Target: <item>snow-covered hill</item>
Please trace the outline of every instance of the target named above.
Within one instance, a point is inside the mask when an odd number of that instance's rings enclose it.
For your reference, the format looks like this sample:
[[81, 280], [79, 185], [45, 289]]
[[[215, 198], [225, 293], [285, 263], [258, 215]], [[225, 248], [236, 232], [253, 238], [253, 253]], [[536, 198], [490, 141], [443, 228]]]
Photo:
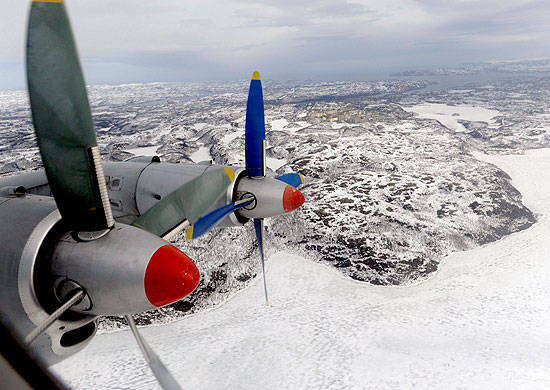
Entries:
[[[185, 388], [200, 389], [238, 388], [243, 389], [349, 389], [382, 388], [547, 389], [550, 385], [550, 309], [550, 261], [550, 186], [550, 150], [546, 149], [513, 156], [477, 156], [504, 169], [512, 178], [526, 205], [539, 215], [539, 221], [532, 227], [476, 249], [452, 254], [443, 260], [440, 269], [427, 280], [411, 286], [377, 286], [353, 281], [330, 267], [284, 253], [271, 256], [267, 270], [272, 306], [264, 307], [261, 280], [255, 280], [250, 286], [216, 309], [196, 314], [167, 325], [144, 328], [143, 333]], [[129, 331], [101, 334], [81, 353], [54, 367], [55, 371], [77, 388], [104, 389], [121, 388], [148, 389], [157, 387]]]

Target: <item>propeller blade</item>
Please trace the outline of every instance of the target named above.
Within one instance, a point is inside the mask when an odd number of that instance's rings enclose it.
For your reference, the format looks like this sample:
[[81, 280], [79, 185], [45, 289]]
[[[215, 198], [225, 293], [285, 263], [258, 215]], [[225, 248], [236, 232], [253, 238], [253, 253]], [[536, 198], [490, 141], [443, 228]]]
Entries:
[[62, 1], [37, 1], [32, 2], [28, 25], [26, 54], [28, 86], [33, 122], [40, 152], [50, 187], [63, 220], [75, 231], [96, 231], [111, 228], [114, 224], [110, 206], [87, 94], [79, 60], [65, 7]]
[[213, 228], [228, 215], [245, 206], [250, 204], [255, 199], [251, 197], [234, 202], [219, 208], [200, 218], [195, 222], [187, 232], [186, 236], [187, 240], [198, 238]]
[[81, 289], [78, 289], [74, 291], [72, 296], [61, 306], [56, 310], [46, 319], [28, 334], [25, 338], [25, 343], [29, 345], [43, 332], [47, 329], [58, 319], [73, 306], [81, 301], [86, 295], [85, 291]]
[[276, 179], [288, 184], [297, 189], [300, 185], [301, 186], [304, 182], [303, 176], [299, 173], [296, 173], [292, 172], [294, 173], [289, 173], [276, 177]]
[[261, 81], [259, 72], [255, 71], [253, 75], [250, 85], [247, 105], [245, 131], [245, 163], [248, 176], [265, 176], [265, 125], [263, 97]]
[[212, 205], [226, 190], [228, 186], [235, 178], [235, 172], [230, 168], [217, 168], [213, 167], [208, 169], [200, 176], [183, 185], [162, 199], [133, 222], [132, 225], [139, 227], [161, 237], [166, 237], [173, 236], [173, 230], [182, 230], [185, 225], [195, 223]]
[[145, 359], [159, 383], [164, 390], [181, 390], [180, 386], [173, 376], [159, 358], [156, 354], [146, 342], [139, 332], [137, 327], [131, 315], [126, 315], [125, 317], [136, 340], [136, 341], [140, 348]]
[[266, 281], [265, 266], [265, 262], [263, 245], [264, 219], [254, 219], [254, 223], [255, 231], [257, 239], [259, 245], [259, 249], [261, 258], [262, 269], [264, 286], [264, 290], [266, 302], [266, 305], [269, 306], [268, 296], [267, 289]]

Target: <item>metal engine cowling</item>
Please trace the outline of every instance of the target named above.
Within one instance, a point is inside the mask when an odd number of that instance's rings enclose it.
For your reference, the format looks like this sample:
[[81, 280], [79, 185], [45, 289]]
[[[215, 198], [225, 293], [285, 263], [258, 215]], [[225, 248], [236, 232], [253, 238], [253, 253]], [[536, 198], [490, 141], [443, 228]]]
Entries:
[[197, 287], [200, 277], [198, 269], [190, 258], [182, 252], [162, 239], [145, 231], [129, 225], [116, 224], [110, 233], [93, 241], [87, 242], [78, 241], [70, 232], [61, 236], [51, 256], [51, 273], [57, 280], [57, 292], [64, 282], [74, 281], [86, 291], [88, 297], [71, 310], [98, 315], [119, 315], [132, 314], [154, 309], [177, 301], [189, 294]]
[[[60, 221], [61, 217], [52, 198], [40, 196], [24, 196], [18, 197], [0, 198], [0, 270], [0, 315], [22, 339], [48, 317], [51, 311], [47, 310], [37, 295], [37, 282], [48, 277], [39, 271], [43, 259], [40, 258], [42, 248], [48, 245], [50, 233]], [[29, 347], [31, 351], [42, 356], [46, 364], [53, 364], [60, 361], [85, 347], [96, 333], [96, 316], [73, 313], [58, 320], [35, 340]]]

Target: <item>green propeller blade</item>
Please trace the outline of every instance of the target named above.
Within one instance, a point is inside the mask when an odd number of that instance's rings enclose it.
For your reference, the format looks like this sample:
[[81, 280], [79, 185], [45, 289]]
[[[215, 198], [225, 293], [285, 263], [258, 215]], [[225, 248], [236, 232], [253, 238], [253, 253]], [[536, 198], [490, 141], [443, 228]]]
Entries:
[[210, 167], [200, 176], [183, 185], [165, 197], [148, 210], [132, 223], [132, 225], [139, 227], [161, 237], [167, 237], [172, 236], [173, 231], [185, 223], [192, 224], [198, 220], [227, 189], [228, 185], [235, 179], [235, 174], [233, 170], [229, 168], [224, 168]]
[[27, 41], [27, 77], [33, 122], [42, 159], [51, 189], [63, 220], [74, 230], [94, 231], [111, 227], [114, 223], [111, 212], [92, 119], [84, 81], [69, 21], [62, 1], [54, 0], [34, 0], [32, 4], [29, 19]]

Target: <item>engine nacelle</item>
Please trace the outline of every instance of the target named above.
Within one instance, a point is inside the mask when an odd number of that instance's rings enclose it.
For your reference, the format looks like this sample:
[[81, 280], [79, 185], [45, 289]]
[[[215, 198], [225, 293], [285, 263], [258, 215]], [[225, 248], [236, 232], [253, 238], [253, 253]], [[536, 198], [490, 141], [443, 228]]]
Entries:
[[250, 219], [257, 218], [265, 218], [290, 212], [301, 206], [305, 200], [303, 194], [295, 188], [273, 177], [248, 177], [244, 168], [237, 168], [231, 167], [235, 172], [236, 178], [227, 189], [226, 194], [208, 209], [207, 213], [226, 205], [244, 198], [250, 197], [254, 198], [253, 202], [249, 205], [242, 208], [223, 219], [217, 226], [220, 227], [241, 226]]
[[30, 344], [29, 349], [47, 364], [53, 364], [75, 353], [84, 347], [96, 333], [96, 315], [124, 315], [151, 310], [177, 301], [192, 292], [198, 285], [200, 276], [197, 267], [184, 253], [160, 238], [136, 227], [118, 224], [107, 233], [91, 241], [82, 241], [86, 235], [67, 231], [53, 198], [34, 195], [0, 197], [0, 294], [0, 316], [23, 339], [46, 320], [68, 297], [75, 287], [83, 289], [86, 293], [84, 298], [43, 332]]
[[76, 239], [72, 233], [64, 233], [56, 243], [51, 256], [51, 272], [55, 280], [55, 293], [61, 295], [66, 284], [69, 283], [69, 290], [75, 282], [86, 291], [86, 298], [71, 309], [84, 313], [99, 315], [115, 315], [132, 314], [155, 309], [181, 299], [189, 294], [197, 287], [200, 277], [197, 267], [187, 255], [158, 237], [135, 227], [117, 223], [112, 231], [100, 238], [89, 242], [83, 242]]
[[[39, 271], [41, 250], [48, 241], [50, 232], [59, 224], [61, 218], [53, 198], [40, 196], [24, 196], [21, 197], [0, 198], [0, 270], [0, 314], [6, 322], [22, 339], [47, 318], [55, 308], [45, 309], [46, 305], [38, 299], [36, 292], [43, 276]], [[46, 364], [54, 364], [84, 348], [96, 333], [96, 316], [73, 313], [61, 317], [29, 346], [31, 352], [41, 357]]]

